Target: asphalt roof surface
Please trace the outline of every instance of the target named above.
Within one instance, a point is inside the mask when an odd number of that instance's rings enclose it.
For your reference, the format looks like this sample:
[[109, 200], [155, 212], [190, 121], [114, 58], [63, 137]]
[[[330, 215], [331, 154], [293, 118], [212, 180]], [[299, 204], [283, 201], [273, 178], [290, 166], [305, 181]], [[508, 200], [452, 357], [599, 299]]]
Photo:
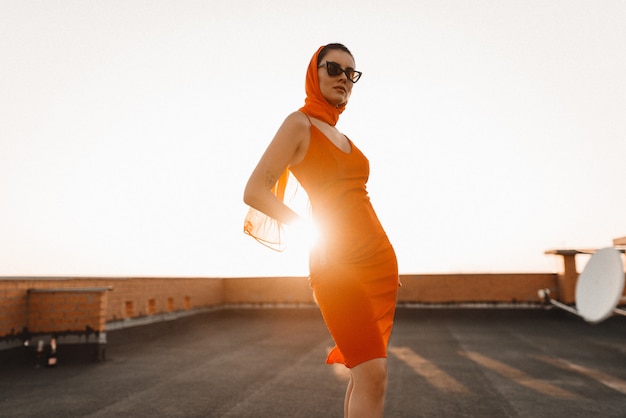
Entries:
[[[328, 366], [323, 363], [332, 343], [318, 310], [311, 308], [297, 309], [224, 309], [166, 322], [108, 332], [105, 362], [75, 362], [63, 345], [59, 347], [59, 364], [54, 368], [36, 368], [30, 363], [2, 364], [0, 371], [0, 417], [23, 417], [341, 417], [347, 376], [342, 366]], [[389, 379], [385, 417], [626, 417], [626, 317], [614, 317], [594, 326], [564, 311], [535, 309], [401, 309], [397, 313], [389, 354]]]

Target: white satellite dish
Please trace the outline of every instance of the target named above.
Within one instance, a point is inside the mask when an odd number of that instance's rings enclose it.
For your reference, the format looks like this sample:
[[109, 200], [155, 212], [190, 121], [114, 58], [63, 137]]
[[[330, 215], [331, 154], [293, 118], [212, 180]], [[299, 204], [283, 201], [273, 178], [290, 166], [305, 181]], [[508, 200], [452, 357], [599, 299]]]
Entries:
[[621, 258], [620, 251], [613, 247], [597, 250], [591, 257], [584, 270], [579, 276], [576, 286], [576, 309], [551, 298], [549, 289], [539, 289], [538, 294], [543, 300], [555, 306], [580, 316], [590, 323], [598, 323], [615, 314], [626, 315], [626, 311], [617, 308], [623, 294], [625, 282], [624, 270]]
[[598, 250], [592, 256], [578, 279], [576, 287], [576, 307], [580, 316], [590, 323], [598, 323], [612, 316], [622, 296], [624, 288], [624, 272], [620, 253], [614, 248], [610, 247]]

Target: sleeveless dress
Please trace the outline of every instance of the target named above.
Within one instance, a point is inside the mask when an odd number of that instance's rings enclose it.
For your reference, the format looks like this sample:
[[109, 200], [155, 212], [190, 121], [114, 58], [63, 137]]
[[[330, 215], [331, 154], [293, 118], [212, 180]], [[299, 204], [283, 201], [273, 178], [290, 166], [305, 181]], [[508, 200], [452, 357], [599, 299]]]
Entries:
[[320, 237], [317, 245], [310, 253], [310, 283], [326, 325], [336, 345], [327, 357], [327, 364], [341, 363], [350, 368], [368, 360], [387, 357], [387, 347], [393, 323], [398, 285], [398, 272], [396, 255], [371, 204], [366, 188], [369, 172], [369, 161], [349, 139], [351, 150], [348, 154], [341, 150], [311, 123], [309, 148], [304, 158], [299, 164], [292, 166], [290, 170], [308, 194], [311, 203], [312, 215], [320, 231]]

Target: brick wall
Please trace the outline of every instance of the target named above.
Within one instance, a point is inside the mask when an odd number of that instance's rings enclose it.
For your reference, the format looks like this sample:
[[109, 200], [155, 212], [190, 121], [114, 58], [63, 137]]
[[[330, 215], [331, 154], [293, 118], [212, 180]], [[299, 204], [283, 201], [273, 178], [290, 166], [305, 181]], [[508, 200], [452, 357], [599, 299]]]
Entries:
[[[425, 303], [423, 304], [488, 302], [499, 303], [539, 303], [537, 290], [548, 288], [553, 296], [558, 296], [557, 275], [548, 273], [536, 274], [443, 274], [421, 275], [401, 275], [402, 285], [399, 289], [398, 298], [399, 303]], [[310, 304], [315, 302], [307, 278], [282, 277], [265, 279], [245, 278], [224, 280], [224, 304], [275, 304], [279, 303], [300, 304]]]
[[264, 279], [254, 278], [236, 278], [224, 280], [224, 304], [230, 304], [314, 304], [312, 292], [307, 278], [299, 277], [277, 277]]
[[108, 294], [107, 322], [164, 313], [175, 312], [219, 305], [223, 304], [223, 285], [221, 279], [209, 278], [122, 278], [105, 281], [114, 289]]
[[398, 301], [409, 303], [413, 302], [424, 303], [473, 303], [477, 302], [520, 303], [534, 303], [539, 302], [537, 290], [549, 288], [553, 297], [558, 297], [557, 274], [539, 274], [456, 274], [408, 275], [400, 277], [403, 285], [399, 290]]
[[4, 281], [0, 280], [0, 338], [2, 337], [20, 334], [27, 325], [27, 290], [29, 286], [26, 282], [11, 280]]
[[[282, 304], [303, 305], [315, 303], [306, 277], [250, 278], [223, 279], [215, 278], [96, 278], [0, 278], [0, 342], [19, 338], [26, 326], [34, 332], [50, 330], [53, 322], [60, 328], [56, 332], [84, 330], [86, 324], [95, 329], [103, 329], [103, 322], [109, 323], [175, 312], [191, 311], [195, 309], [228, 305], [255, 304], [278, 305]], [[476, 302], [535, 303], [539, 301], [537, 294], [537, 289], [550, 288], [554, 296], [558, 295], [557, 274], [443, 274], [439, 275], [402, 275], [403, 287], [399, 288], [398, 300], [402, 303], [453, 303]], [[74, 295], [62, 289], [109, 288], [113, 289], [104, 293], [101, 298], [85, 295]], [[82, 310], [96, 313], [98, 319], [87, 314], [83, 315]], [[29, 317], [29, 311], [33, 316], [37, 312], [47, 312], [39, 317]]]
[[83, 288], [29, 289], [27, 299], [27, 322], [28, 330], [34, 334], [54, 333], [61, 331], [68, 333], [87, 332], [104, 332], [106, 323], [107, 288], [95, 288]]
[[[53, 328], [59, 333], [81, 332], [88, 326], [95, 330], [103, 330], [106, 323], [121, 320], [172, 312], [187, 311], [199, 308], [221, 305], [223, 301], [223, 289], [222, 280], [210, 278], [61, 278], [0, 278], [0, 340], [19, 340], [27, 327], [31, 333], [48, 332]], [[90, 288], [109, 288], [113, 289], [97, 297], [92, 293], [84, 291]]]

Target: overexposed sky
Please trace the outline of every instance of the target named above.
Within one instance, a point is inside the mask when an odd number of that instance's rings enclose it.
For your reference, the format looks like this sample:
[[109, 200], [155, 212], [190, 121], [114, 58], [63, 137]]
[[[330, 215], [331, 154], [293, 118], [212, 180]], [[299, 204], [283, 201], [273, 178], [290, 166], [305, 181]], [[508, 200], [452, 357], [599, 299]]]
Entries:
[[247, 210], [242, 201], [242, 190], [252, 169], [283, 119], [303, 104], [305, 70], [312, 53], [322, 44], [341, 41], [351, 49], [363, 74], [338, 125], [371, 160], [369, 188], [372, 200], [398, 254], [401, 273], [489, 272], [545, 272], [558, 270], [558, 261], [542, 253], [553, 247], [604, 247], [626, 231], [626, 3], [621, 0], [379, 1], [343, 2], [321, 0], [314, 3], [286, 0], [0, 1], [0, 275], [98, 275], [233, 276], [306, 275], [308, 270], [304, 250], [273, 253], [242, 233], [242, 222]]

